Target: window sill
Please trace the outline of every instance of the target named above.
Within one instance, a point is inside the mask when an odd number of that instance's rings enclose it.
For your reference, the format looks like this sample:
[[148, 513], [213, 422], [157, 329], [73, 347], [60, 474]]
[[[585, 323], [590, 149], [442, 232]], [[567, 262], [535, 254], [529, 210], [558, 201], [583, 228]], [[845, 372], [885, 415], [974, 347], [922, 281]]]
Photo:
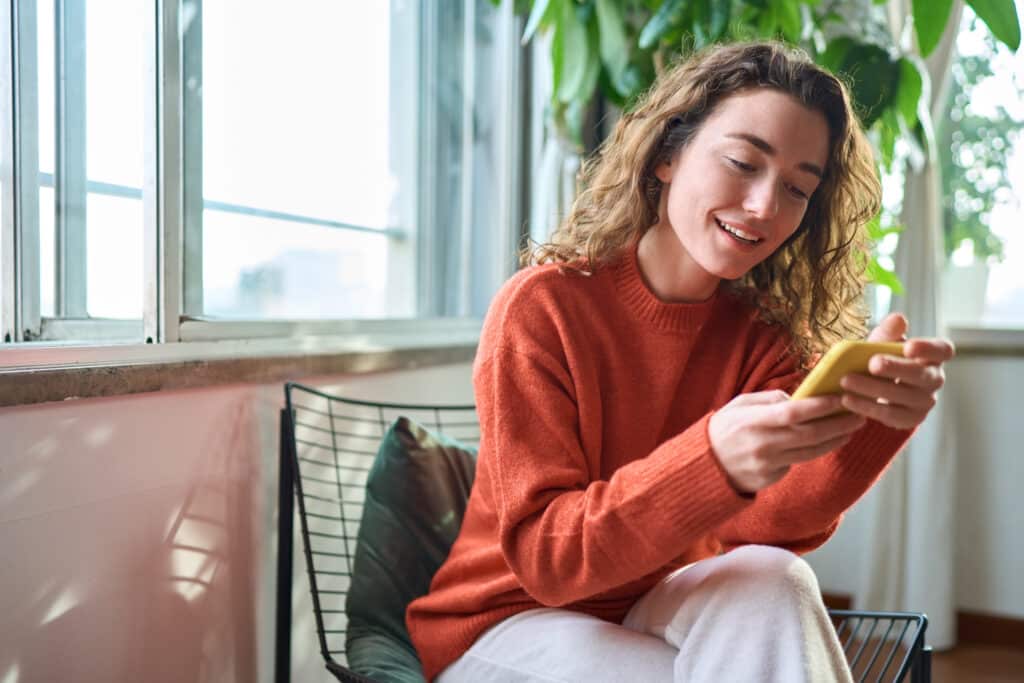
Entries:
[[408, 330], [336, 337], [311, 337], [203, 342], [95, 346], [23, 344], [0, 349], [0, 407], [168, 390], [192, 389], [227, 384], [280, 382], [319, 376], [387, 371], [472, 361], [479, 335], [479, 321], [466, 321], [459, 325], [426, 326], [412, 335]]
[[958, 355], [981, 356], [1015, 356], [1024, 357], [1024, 328], [996, 328], [957, 326], [952, 326], [948, 328], [949, 336], [956, 346]]

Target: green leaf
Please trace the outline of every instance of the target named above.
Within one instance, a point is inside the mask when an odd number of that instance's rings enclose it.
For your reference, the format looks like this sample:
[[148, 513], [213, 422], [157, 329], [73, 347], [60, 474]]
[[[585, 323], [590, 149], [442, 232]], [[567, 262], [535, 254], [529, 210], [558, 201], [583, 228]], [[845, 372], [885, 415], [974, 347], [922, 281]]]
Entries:
[[777, 15], [778, 11], [776, 5], [773, 3], [760, 13], [760, 17], [758, 27], [763, 37], [769, 37], [773, 36], [779, 23]]
[[922, 56], [926, 57], [934, 50], [941, 38], [949, 17], [953, 0], [912, 0], [912, 9], [915, 29], [917, 36], [919, 49]]
[[895, 143], [900, 134], [900, 128], [893, 109], [890, 108], [885, 110], [878, 120], [879, 144], [879, 151], [881, 155], [884, 168], [891, 169], [894, 157]]
[[885, 268], [872, 256], [868, 264], [867, 270], [868, 280], [878, 285], [891, 289], [894, 294], [900, 295], [904, 293], [904, 289], [902, 283], [897, 275], [892, 271]]
[[588, 62], [590, 58], [586, 27], [580, 22], [575, 9], [575, 2], [567, 1], [562, 3], [555, 33], [561, 33], [562, 57], [560, 61], [556, 97], [560, 102], [571, 103], [581, 90], [587, 74]]
[[656, 77], [652, 60], [646, 55], [642, 55], [637, 59], [631, 62], [623, 74], [616, 87], [625, 99], [624, 110], [632, 107], [643, 93], [649, 89]]
[[588, 105], [596, 89], [602, 66], [602, 62], [598, 45], [600, 41], [598, 23], [593, 17], [587, 24], [587, 32], [586, 67], [578, 91], [572, 95], [572, 100], [581, 102], [584, 107]]
[[[691, 0], [689, 4], [688, 21], [685, 22], [689, 28], [693, 43], [693, 49], [698, 50], [703, 48], [711, 42], [710, 34], [708, 28], [710, 21], [710, 0]], [[683, 50], [686, 51], [686, 44], [683, 42]], [[685, 35], [681, 39], [686, 40]]]
[[834, 71], [845, 75], [851, 82], [851, 89], [865, 128], [870, 128], [882, 113], [895, 104], [900, 76], [900, 62], [893, 60], [885, 49], [872, 43], [860, 43], [844, 38], [849, 41], [846, 45], [839, 43], [835, 48], [830, 45], [822, 59], [830, 63], [824, 64]]
[[866, 224], [865, 228], [869, 237], [873, 241], [877, 241], [879, 233], [881, 229], [881, 213], [877, 214]]
[[599, 31], [599, 47], [601, 59], [611, 75], [613, 82], [617, 82], [625, 70], [629, 60], [629, 47], [625, 29], [625, 24], [619, 3], [615, 0], [596, 0], [597, 23]]
[[1021, 39], [1021, 30], [1014, 0], [966, 0], [968, 4], [989, 28], [996, 38], [1008, 46], [1011, 50], [1015, 51], [1019, 48]]
[[566, 131], [578, 150], [582, 150], [583, 146], [583, 129], [586, 116], [586, 107], [578, 100], [574, 100], [565, 107], [564, 114], [564, 120], [566, 124]]
[[522, 39], [522, 44], [526, 45], [538, 29], [542, 26], [549, 26], [556, 13], [557, 5], [567, 0], [535, 0], [533, 4]]
[[923, 89], [923, 78], [917, 64], [906, 57], [900, 59], [900, 68], [899, 83], [897, 95], [897, 107], [905, 122], [907, 127], [911, 129], [918, 123], [918, 107]]
[[865, 226], [869, 237], [874, 242], [879, 241], [889, 234], [898, 234], [904, 230], [904, 226], [896, 224], [883, 227], [881, 225], [881, 214], [879, 213]]
[[702, 28], [709, 25], [711, 9], [711, 0], [690, 0], [691, 18], [694, 25], [701, 24]]
[[[692, 40], [692, 50], [698, 50], [702, 49], [710, 43], [710, 39], [708, 34], [704, 28], [703, 24], [695, 21], [692, 26], [692, 30], [691, 34]], [[684, 52], [688, 52], [685, 41], [683, 45]]]
[[776, 0], [775, 5], [776, 15], [776, 19], [783, 35], [788, 40], [795, 43], [799, 41], [802, 33], [802, 21], [799, 8], [798, 3], [793, 0]]
[[848, 37], [842, 36], [828, 42], [825, 50], [818, 59], [819, 63], [831, 71], [836, 73], [841, 72], [843, 66], [846, 61], [846, 55], [854, 44], [853, 40]]
[[712, 40], [716, 40], [720, 39], [728, 28], [731, 12], [732, 4], [732, 0], [713, 0], [711, 4], [710, 29], [710, 36]]
[[639, 48], [646, 49], [653, 47], [664, 34], [676, 23], [684, 6], [684, 0], [665, 0], [656, 12], [642, 29], [639, 38]]
[[556, 95], [560, 88], [561, 75], [563, 71], [564, 53], [564, 43], [563, 30], [560, 22], [555, 25], [552, 37], [551, 46], [551, 64], [553, 102], [558, 102]]

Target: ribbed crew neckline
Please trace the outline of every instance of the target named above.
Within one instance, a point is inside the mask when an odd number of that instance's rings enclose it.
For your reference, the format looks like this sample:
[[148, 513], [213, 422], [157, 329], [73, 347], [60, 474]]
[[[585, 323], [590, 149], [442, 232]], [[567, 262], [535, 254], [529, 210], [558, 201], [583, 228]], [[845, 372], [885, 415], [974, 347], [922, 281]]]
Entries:
[[614, 276], [617, 293], [624, 304], [642, 320], [661, 330], [676, 332], [698, 332], [717, 304], [721, 294], [721, 285], [715, 291], [707, 300], [699, 302], [666, 302], [658, 298], [647, 285], [640, 270], [637, 252], [638, 240], [625, 249], [622, 257], [614, 267]]

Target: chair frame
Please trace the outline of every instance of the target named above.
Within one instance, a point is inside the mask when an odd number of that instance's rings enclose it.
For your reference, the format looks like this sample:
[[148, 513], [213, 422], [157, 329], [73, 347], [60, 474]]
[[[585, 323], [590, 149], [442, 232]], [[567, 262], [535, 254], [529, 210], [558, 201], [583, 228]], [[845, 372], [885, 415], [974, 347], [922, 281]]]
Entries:
[[[275, 643], [275, 682], [288, 683], [290, 678], [291, 645], [290, 641], [293, 570], [295, 505], [297, 501], [305, 564], [309, 579], [320, 648], [327, 669], [344, 683], [374, 683], [371, 679], [356, 673], [335, 659], [327, 641], [321, 601], [307, 518], [301, 469], [296, 437], [296, 404], [293, 400], [293, 393], [298, 391], [328, 402], [329, 406], [337, 404], [351, 408], [368, 409], [377, 415], [373, 418], [366, 417], [358, 418], [365, 424], [375, 423], [382, 437], [393, 419], [387, 416], [410, 412], [431, 415], [415, 417], [418, 421], [443, 434], [445, 425], [459, 424], [446, 418], [454, 413], [473, 413], [475, 425], [475, 407], [471, 404], [431, 404], [395, 403], [359, 400], [339, 397], [299, 383], [289, 382], [285, 384], [285, 406], [280, 412], [279, 482], [278, 491], [278, 545]], [[331, 410], [332, 429], [334, 419], [351, 419], [335, 415]], [[339, 519], [345, 524], [344, 506]], [[350, 571], [352, 557], [345, 557]], [[355, 457], [373, 458], [370, 453]]]
[[[435, 411], [434, 428], [442, 429], [441, 413], [451, 411], [471, 411], [475, 407], [465, 404], [452, 405], [378, 402], [342, 398], [298, 383], [288, 382], [285, 386], [285, 405], [280, 412], [278, 511], [278, 540], [274, 678], [277, 683], [289, 683], [291, 656], [291, 616], [293, 577], [293, 540], [295, 504], [297, 500], [306, 566], [309, 578], [321, 652], [328, 670], [344, 683], [375, 683], [340, 663], [333, 657], [327, 643], [305, 506], [302, 479], [295, 433], [293, 391], [306, 392], [326, 401], [377, 411], [382, 435], [389, 421], [383, 411]], [[829, 609], [830, 613], [857, 681], [881, 681], [892, 665], [898, 663], [897, 670], [890, 680], [900, 683], [909, 673], [911, 683], [929, 683], [931, 679], [931, 648], [926, 643], [927, 617], [919, 613]], [[910, 644], [898, 658], [899, 647], [909, 640]], [[878, 663], [883, 670], [869, 679]], [[880, 638], [874, 636], [879, 627], [885, 629]]]

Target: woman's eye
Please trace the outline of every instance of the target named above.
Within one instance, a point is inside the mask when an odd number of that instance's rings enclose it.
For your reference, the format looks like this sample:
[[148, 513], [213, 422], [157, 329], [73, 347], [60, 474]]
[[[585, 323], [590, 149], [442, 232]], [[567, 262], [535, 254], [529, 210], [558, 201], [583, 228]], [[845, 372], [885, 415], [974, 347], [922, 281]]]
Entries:
[[804, 192], [799, 188], [793, 185], [789, 185], [788, 188], [791, 194], [796, 197], [803, 200], [809, 200], [809, 195]]
[[748, 172], [754, 170], [754, 166], [731, 157], [726, 157], [727, 161], [734, 167], [742, 171]]

